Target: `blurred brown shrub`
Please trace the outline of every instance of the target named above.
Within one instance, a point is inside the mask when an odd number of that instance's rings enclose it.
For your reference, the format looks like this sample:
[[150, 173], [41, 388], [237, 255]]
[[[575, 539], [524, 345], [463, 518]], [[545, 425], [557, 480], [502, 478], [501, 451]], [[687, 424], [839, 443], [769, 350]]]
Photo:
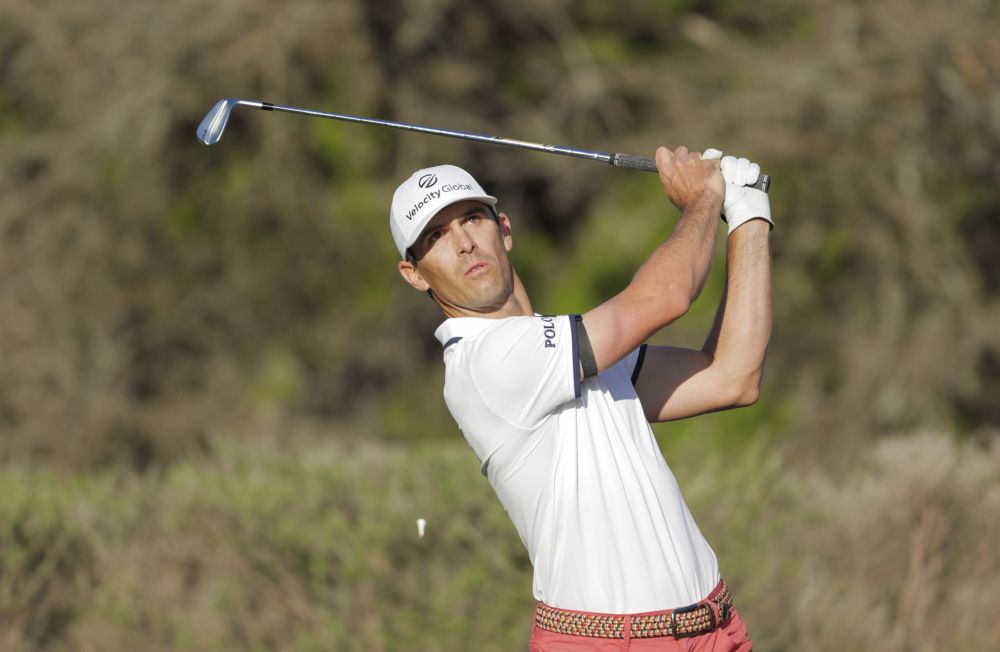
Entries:
[[439, 398], [439, 352], [430, 334], [439, 317], [427, 300], [398, 282], [384, 222], [394, 184], [416, 166], [452, 161], [471, 167], [524, 228], [519, 263], [542, 310], [565, 300], [544, 288], [569, 260], [579, 260], [580, 302], [604, 299], [664, 231], [649, 234], [637, 253], [590, 271], [595, 252], [578, 250], [581, 226], [601, 219], [612, 225], [669, 215], [655, 181], [580, 162], [278, 115], [237, 114], [222, 144], [208, 151], [193, 138], [194, 127], [216, 98], [245, 96], [605, 150], [650, 153], [656, 144], [716, 146], [758, 159], [775, 177], [776, 328], [765, 392], [776, 397], [801, 450], [850, 451], [865, 435], [925, 424], [971, 432], [1000, 420], [1000, 344], [997, 247], [1000, 42], [995, 2], [961, 0], [943, 5], [907, 0], [872, 3], [723, 3], [632, 0], [617, 3], [425, 2], [165, 3], [89, 0], [70, 5], [8, 0], [0, 12], [0, 460], [88, 466], [119, 462], [142, 469], [209, 449], [214, 434], [284, 439], [295, 432], [424, 439], [455, 432]]

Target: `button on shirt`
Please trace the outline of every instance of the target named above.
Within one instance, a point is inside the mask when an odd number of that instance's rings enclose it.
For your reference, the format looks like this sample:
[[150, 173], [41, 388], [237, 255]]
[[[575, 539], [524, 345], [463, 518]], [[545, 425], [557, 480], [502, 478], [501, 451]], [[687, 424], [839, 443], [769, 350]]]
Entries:
[[498, 319], [454, 318], [446, 320], [434, 333], [444, 346], [446, 373], [444, 396], [449, 409], [481, 463], [481, 468], [506, 510], [529, 553], [534, 570], [533, 589], [535, 598], [560, 609], [622, 614], [670, 609], [694, 603], [706, 597], [720, 580], [716, 557], [694, 522], [646, 419], [630, 378], [639, 358], [638, 349], [596, 376], [580, 382], [576, 316], [535, 316]]

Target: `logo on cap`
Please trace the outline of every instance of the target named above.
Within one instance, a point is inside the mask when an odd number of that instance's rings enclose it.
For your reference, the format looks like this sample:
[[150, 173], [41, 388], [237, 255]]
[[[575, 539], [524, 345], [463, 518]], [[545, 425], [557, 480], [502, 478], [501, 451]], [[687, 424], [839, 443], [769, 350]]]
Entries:
[[437, 179], [436, 175], [432, 174], [425, 174], [418, 179], [418, 186], [425, 188], [429, 188], [433, 186], [437, 183]]

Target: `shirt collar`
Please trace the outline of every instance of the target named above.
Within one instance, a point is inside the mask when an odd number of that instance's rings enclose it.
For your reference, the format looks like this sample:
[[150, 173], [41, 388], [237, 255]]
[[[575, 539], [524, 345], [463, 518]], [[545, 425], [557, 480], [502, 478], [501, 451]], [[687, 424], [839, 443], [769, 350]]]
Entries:
[[474, 336], [480, 334], [492, 325], [496, 324], [500, 320], [491, 318], [462, 317], [446, 319], [436, 330], [434, 334], [441, 344], [447, 346], [448, 343], [456, 338], [462, 338]]

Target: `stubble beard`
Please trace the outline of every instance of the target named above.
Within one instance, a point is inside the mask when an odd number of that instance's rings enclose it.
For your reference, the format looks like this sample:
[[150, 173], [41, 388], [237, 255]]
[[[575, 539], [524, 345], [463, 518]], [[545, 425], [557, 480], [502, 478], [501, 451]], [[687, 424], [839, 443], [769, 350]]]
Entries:
[[473, 279], [473, 283], [466, 282], [462, 284], [465, 296], [461, 298], [456, 302], [446, 302], [451, 306], [465, 312], [490, 313], [498, 311], [506, 304], [513, 292], [514, 287], [513, 278], [513, 270], [509, 265], [505, 268], [495, 261], [489, 261], [491, 268], [488, 272], [490, 278], [488, 283], [483, 283], [484, 287], [477, 292], [475, 281], [487, 279]]

